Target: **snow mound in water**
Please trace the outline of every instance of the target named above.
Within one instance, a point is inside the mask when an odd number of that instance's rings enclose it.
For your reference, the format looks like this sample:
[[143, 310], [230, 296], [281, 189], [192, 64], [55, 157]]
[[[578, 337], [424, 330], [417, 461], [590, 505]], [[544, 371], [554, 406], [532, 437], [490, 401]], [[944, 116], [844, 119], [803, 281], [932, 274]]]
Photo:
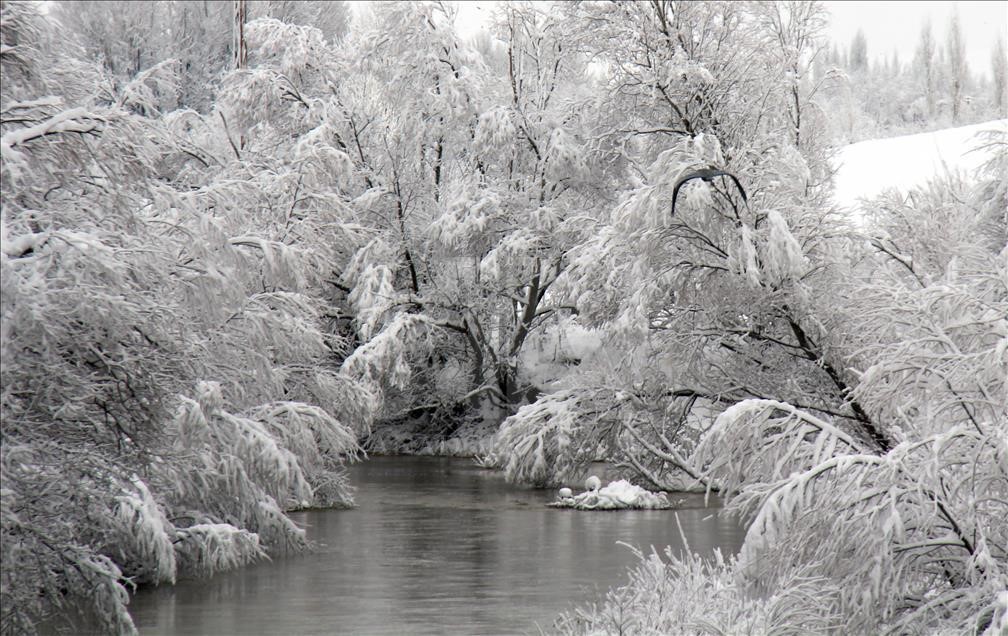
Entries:
[[626, 480], [612, 481], [606, 486], [598, 490], [590, 490], [577, 495], [567, 496], [569, 489], [562, 489], [557, 501], [548, 505], [552, 507], [582, 510], [658, 509], [669, 509], [673, 507], [665, 492], [653, 493]]

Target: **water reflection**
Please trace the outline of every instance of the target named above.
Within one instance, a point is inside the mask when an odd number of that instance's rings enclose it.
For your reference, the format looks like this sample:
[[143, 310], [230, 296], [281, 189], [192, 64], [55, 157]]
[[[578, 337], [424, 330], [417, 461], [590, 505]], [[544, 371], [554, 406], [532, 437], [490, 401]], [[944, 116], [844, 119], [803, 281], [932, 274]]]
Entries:
[[[282, 558], [203, 580], [141, 591], [130, 605], [141, 634], [476, 634], [539, 633], [538, 625], [548, 629], [559, 612], [604, 593], [609, 585], [623, 582], [634, 557], [619, 541], [644, 549], [669, 545], [682, 549], [679, 531], [671, 511], [581, 512], [544, 508], [554, 493], [507, 486], [499, 474], [480, 469], [467, 460], [439, 458], [375, 458], [352, 468], [351, 478], [358, 487], [358, 508], [347, 511], [315, 511], [298, 514], [295, 520], [307, 527], [310, 537], [324, 545], [315, 553]], [[704, 554], [720, 546], [725, 553], [736, 551], [743, 535], [736, 523], [716, 517], [698, 498], [690, 501], [698, 507], [677, 512], [691, 549]]]

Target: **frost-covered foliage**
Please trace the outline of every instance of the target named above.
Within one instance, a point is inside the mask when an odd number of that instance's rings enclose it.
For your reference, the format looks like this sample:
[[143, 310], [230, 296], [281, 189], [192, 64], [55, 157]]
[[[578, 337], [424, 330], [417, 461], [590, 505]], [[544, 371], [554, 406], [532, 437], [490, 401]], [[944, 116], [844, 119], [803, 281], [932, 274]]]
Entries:
[[[231, 124], [236, 155], [292, 148], [289, 172], [269, 166], [270, 176], [289, 174], [299, 209], [338, 210], [344, 234], [331, 240], [334, 298], [347, 310], [342, 315], [356, 349], [343, 369], [371, 385], [378, 420], [394, 428], [423, 420], [433, 436], [450, 435], [466, 420], [506, 416], [537, 391], [522, 367], [522, 353], [529, 336], [566, 311], [548, 291], [566, 265], [565, 255], [589, 227], [581, 221], [594, 209], [601, 190], [591, 180], [594, 152], [586, 144], [576, 77], [585, 70], [583, 60], [565, 48], [560, 20], [527, 7], [508, 7], [499, 26], [512, 63], [502, 75], [453, 32], [451, 8], [441, 4], [391, 3], [376, 7], [373, 18], [336, 47], [328, 47], [318, 32], [263, 19], [247, 26], [251, 45], [249, 71], [232, 77], [224, 115]], [[329, 189], [314, 202], [305, 192]]]
[[[670, 474], [682, 470], [692, 479], [700, 476], [689, 464], [688, 451], [695, 436], [694, 422], [687, 419], [697, 400], [694, 396], [668, 400], [664, 397], [664, 389], [640, 384], [635, 391], [602, 387], [563, 389], [543, 396], [521, 409], [502, 423], [491, 458], [512, 481], [547, 486], [570, 483], [582, 477], [590, 463], [602, 457], [612, 457], [624, 468], [654, 485], [667, 490], [681, 489], [685, 483]], [[649, 456], [662, 463], [658, 467], [652, 466]], [[609, 360], [617, 369], [621, 366], [615, 361]], [[627, 363], [628, 368], [640, 362]]]
[[[863, 243], [865, 251], [851, 250], [851, 261], [835, 265], [844, 276], [829, 293], [836, 304], [824, 322], [832, 327], [829, 344], [860, 371], [852, 393], [871, 421], [882, 423], [892, 440], [886, 446], [836, 414], [810, 411], [778, 400], [748, 399], [725, 409], [701, 438], [691, 458], [707, 482], [728, 497], [727, 507], [751, 522], [738, 560], [697, 574], [674, 559], [670, 567], [651, 560], [639, 567], [629, 586], [612, 592], [601, 608], [584, 609], [564, 618], [560, 625], [568, 633], [616, 633], [621, 625], [662, 632], [659, 621], [672, 614], [660, 597], [649, 596], [664, 576], [672, 585], [726, 594], [739, 605], [798, 592], [807, 600], [793, 603], [785, 625], [756, 626], [740, 616], [723, 615], [713, 603], [714, 622], [696, 624], [695, 632], [783, 631], [853, 633], [1002, 633], [1008, 623], [1005, 593], [1008, 580], [1008, 495], [1008, 400], [1006, 348], [1008, 344], [1008, 261], [1004, 246], [1004, 199], [998, 195], [1003, 173], [992, 172], [972, 188], [952, 178], [912, 193], [908, 199], [883, 198], [875, 202], [881, 212]], [[990, 166], [1004, 166], [1005, 156], [997, 155]], [[762, 614], [758, 602], [747, 616]], [[694, 625], [688, 614], [675, 619]]]
[[[78, 46], [77, 57], [102, 67], [107, 77], [102, 88], [114, 93], [154, 66], [170, 61], [182, 80], [177, 85], [157, 92], [155, 103], [166, 109], [185, 108], [206, 112], [212, 108], [222, 80], [232, 63], [234, 42], [232, 31], [234, 20], [234, 0], [203, 0], [199, 2], [160, 1], [139, 3], [126, 0], [78, 1], [53, 1], [49, 12], [64, 28], [64, 45]], [[246, 0], [247, 19], [270, 18], [290, 24], [314, 27], [332, 42], [341, 38], [347, 29], [348, 9], [343, 2], [334, 1], [322, 4], [305, 0]]]
[[798, 575], [770, 595], [760, 596], [749, 595], [734, 585], [733, 560], [725, 561], [718, 551], [712, 559], [689, 553], [679, 556], [668, 547], [663, 555], [653, 550], [649, 555], [637, 552], [640, 564], [630, 571], [629, 583], [611, 590], [599, 602], [564, 613], [557, 619], [555, 627], [559, 633], [576, 635], [621, 634], [639, 634], [649, 636], [676, 634], [776, 634], [795, 635], [827, 633], [837, 625], [836, 618], [827, 604], [820, 601], [818, 579]]
[[204, 575], [209, 575], [215, 572], [234, 568], [265, 556], [260, 546], [259, 537], [255, 534], [228, 524], [193, 524], [176, 533], [176, 558], [181, 567], [188, 571]]
[[[617, 435], [587, 435], [601, 445], [597, 456], [624, 463], [638, 477], [666, 488], [673, 477], [699, 478], [687, 460], [707, 418], [738, 400], [767, 396], [848, 418], [862, 436], [885, 438], [848, 394], [855, 379], [823, 344], [821, 324], [811, 310], [808, 290], [823, 278], [832, 255], [828, 237], [839, 230], [837, 219], [822, 209], [829, 175], [818, 138], [794, 131], [813, 97], [789, 79], [814, 48], [822, 11], [813, 3], [791, 18], [806, 23], [782, 26], [770, 7], [728, 3], [670, 4], [594, 4], [571, 6], [571, 20], [583, 20], [585, 31], [597, 37], [582, 41], [606, 65], [599, 80], [608, 90], [596, 101], [605, 112], [620, 112], [620, 119], [601, 123], [605, 140], [622, 149], [624, 177], [608, 215], [594, 221], [594, 233], [574, 248], [554, 291], [578, 310], [578, 321], [603, 333], [609, 355], [598, 357], [569, 378], [563, 389], [593, 395], [603, 386], [611, 398], [608, 406], [585, 400], [592, 408], [568, 416], [574, 422], [592, 422], [595, 413], [615, 409], [622, 421]], [[565, 467], [574, 460], [519, 453], [541, 445], [519, 443], [514, 436], [540, 437], [541, 412], [529, 408], [509, 420], [500, 439], [501, 464], [514, 479], [542, 473], [534, 465]], [[683, 184], [673, 211], [672, 196], [680, 179], [695, 169], [712, 166], [727, 169], [740, 178], [748, 198], [726, 177]], [[637, 416], [626, 413], [632, 403]]]
[[[140, 74], [109, 99], [97, 87], [96, 72], [62, 76], [66, 69], [87, 67], [47, 42], [58, 34], [32, 3], [3, 3], [1, 60], [4, 79], [0, 121], [2, 205], [0, 273], [2, 321], [2, 621], [2, 633], [32, 633], [37, 622], [72, 614], [86, 617], [106, 633], [134, 632], [126, 607], [128, 588], [138, 583], [173, 582], [179, 576], [211, 572], [277, 552], [306, 546], [304, 534], [284, 512], [295, 507], [347, 505], [353, 500], [341, 466], [357, 453], [357, 435], [369, 427], [368, 390], [339, 369], [346, 340], [326, 323], [325, 312], [329, 217], [300, 218], [288, 201], [279, 223], [269, 205], [283, 183], [241, 179], [249, 172], [231, 152], [222, 122], [187, 111], [161, 115], [148, 85], [175, 81], [167, 65]], [[321, 243], [292, 240], [307, 234]]]
[[1002, 129], [985, 136], [984, 146], [995, 149], [975, 186], [951, 176], [911, 193], [907, 201], [890, 195], [879, 200], [866, 246], [867, 259], [852, 268], [853, 283], [844, 288], [847, 304], [845, 320], [859, 322], [859, 337], [845, 343], [864, 370], [856, 393], [872, 406], [874, 416], [889, 419], [902, 430], [938, 432], [953, 424], [984, 430], [984, 423], [1005, 419], [1008, 369], [1008, 320], [1004, 319], [1008, 311], [1008, 266], [1005, 176], [1008, 172], [1008, 131]]
[[542, 397], [531, 404], [524, 406], [513, 416], [505, 420], [497, 437], [497, 446], [508, 451], [501, 453], [500, 464], [510, 480], [544, 486], [566, 483], [578, 477], [583, 469], [598, 456], [598, 438], [594, 431], [585, 430], [589, 422], [587, 416], [589, 409], [581, 404], [591, 398], [583, 393], [560, 391]]
[[754, 515], [736, 568], [737, 584], [754, 595], [771, 593], [802, 573], [823, 577], [819, 598], [838, 618], [837, 628], [847, 633], [885, 628], [896, 633], [919, 626], [960, 632], [982, 631], [989, 625], [1008, 576], [1007, 533], [1002, 521], [1007, 514], [1008, 475], [1004, 472], [1008, 423], [1003, 419], [986, 422], [987, 433], [959, 426], [904, 442], [882, 456], [868, 451], [828, 424], [777, 403], [750, 400], [724, 412], [696, 455], [731, 498], [730, 508]]
[[[480, 444], [503, 420], [488, 461], [513, 479], [542, 485], [573, 481], [593, 459], [610, 459], [641, 483], [664, 490], [693, 485], [725, 489], [737, 508], [759, 519], [741, 561], [709, 568], [694, 559], [644, 565], [640, 577], [673, 594], [691, 586], [719, 600], [711, 623], [701, 623], [693, 602], [633, 624], [660, 632], [679, 619], [702, 630], [862, 629], [873, 620], [897, 630], [918, 620], [957, 631], [999, 622], [991, 594], [1003, 572], [1002, 503], [1005, 388], [1005, 154], [998, 152], [976, 190], [950, 180], [904, 200], [882, 199], [868, 231], [854, 233], [827, 205], [830, 174], [817, 84], [809, 76], [823, 17], [818, 3], [652, 2], [501, 5], [490, 36], [477, 47], [457, 37], [447, 3], [387, 3], [343, 39], [338, 8], [279, 1], [250, 2], [247, 65], [230, 73], [231, 2], [62, 5], [53, 9], [73, 38], [26, 1], [2, 3], [0, 130], [0, 308], [2, 312], [2, 631], [19, 634], [62, 611], [91, 614], [104, 632], [132, 631], [124, 603], [130, 585], [214, 572], [307, 543], [285, 510], [351, 502], [342, 466], [368, 438], [376, 449], [454, 452]], [[693, 179], [674, 192], [683, 176], [710, 166], [737, 175], [747, 197], [728, 178]], [[852, 581], [872, 582], [862, 600], [851, 595]], [[784, 535], [798, 542], [794, 554], [781, 547]], [[592, 346], [565, 346], [574, 333]]]
[[[902, 199], [879, 199], [869, 230], [855, 230], [827, 206], [828, 178], [820, 137], [794, 129], [802, 108], [814, 106], [814, 97], [793, 80], [794, 51], [763, 51], [782, 24], [767, 8], [736, 4], [594, 3], [569, 7], [572, 20], [590, 18], [596, 49], [609, 90], [603, 99], [624, 120], [607, 133], [622, 142], [628, 178], [608, 216], [596, 218], [593, 235], [570, 251], [570, 262], [552, 290], [578, 309], [577, 320], [604, 336], [601, 350], [557, 385], [556, 389], [504, 421], [492, 460], [514, 480], [543, 484], [569, 482], [591, 459], [611, 459], [637, 477], [662, 486], [674, 476], [721, 490], [753, 526], [739, 559], [692, 586], [724, 586], [733, 599], [766, 599], [792, 591], [816, 599], [782, 620], [798, 631], [980, 631], [1001, 629], [1005, 580], [1005, 446], [1008, 423], [1006, 347], [1008, 305], [1003, 154], [995, 154], [980, 185], [970, 188], [952, 177]], [[620, 631], [614, 615], [643, 626], [666, 610], [637, 583], [617, 595], [582, 626], [587, 631]], [[727, 169], [740, 178], [748, 199], [726, 178], [684, 184], [673, 211], [671, 198], [677, 182], [690, 171], [709, 166]], [[698, 628], [734, 632], [758, 628], [737, 614]], [[1004, 141], [994, 133], [985, 143], [996, 146]], [[651, 599], [627, 610], [631, 598]], [[694, 570], [670, 568], [685, 578]]]
[[978, 43], [990, 53], [990, 66], [965, 65], [962, 23], [957, 19], [951, 20], [946, 28], [929, 20], [919, 26], [919, 37], [911, 55], [902, 58], [884, 42], [866, 39], [863, 32], [857, 33], [852, 42], [835, 42], [821, 48], [812, 65], [812, 80], [819, 88], [819, 100], [823, 107], [822, 114], [817, 113], [826, 134], [837, 144], [936, 130], [1008, 117], [1008, 97], [1005, 90], [1008, 64], [1005, 60], [1004, 36], [985, 41], [978, 37]]

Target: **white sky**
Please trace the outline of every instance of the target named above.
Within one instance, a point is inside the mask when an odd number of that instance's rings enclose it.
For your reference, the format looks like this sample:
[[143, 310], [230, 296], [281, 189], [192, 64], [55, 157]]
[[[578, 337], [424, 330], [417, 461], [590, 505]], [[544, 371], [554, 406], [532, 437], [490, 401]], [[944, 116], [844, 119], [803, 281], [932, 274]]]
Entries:
[[[944, 43], [953, 6], [957, 6], [966, 39], [967, 61], [972, 71], [990, 76], [991, 54], [998, 32], [1008, 41], [1008, 0], [962, 1], [882, 1], [827, 0], [823, 3], [831, 13], [830, 38], [848, 47], [858, 28], [863, 29], [868, 43], [869, 56], [873, 58], [877, 55], [891, 56], [896, 50], [902, 63], [912, 60], [922, 25], [930, 17], [936, 42]], [[463, 36], [476, 32], [487, 18], [495, 2], [481, 1], [450, 2], [458, 7], [457, 27]]]
[[990, 77], [991, 57], [995, 40], [999, 33], [1008, 41], [1008, 1], [997, 0], [977, 1], [898, 1], [880, 1], [826, 0], [824, 3], [831, 14], [830, 37], [838, 43], [848, 47], [859, 27], [863, 30], [867, 41], [869, 56], [872, 60], [878, 55], [890, 56], [896, 50], [902, 63], [911, 61], [925, 21], [930, 17], [936, 42], [944, 46], [953, 8], [958, 8], [960, 20], [965, 35], [967, 59], [970, 69]]

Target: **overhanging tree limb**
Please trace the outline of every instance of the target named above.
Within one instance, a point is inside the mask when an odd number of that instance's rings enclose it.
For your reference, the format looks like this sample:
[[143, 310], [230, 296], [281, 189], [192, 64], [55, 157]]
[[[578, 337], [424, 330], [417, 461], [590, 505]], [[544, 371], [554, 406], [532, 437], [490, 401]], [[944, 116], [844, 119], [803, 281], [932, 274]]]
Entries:
[[728, 177], [733, 181], [740, 193], [744, 202], [748, 205], [748, 198], [746, 193], [739, 180], [732, 174], [716, 168], [705, 168], [688, 172], [677, 179], [674, 186], [673, 191], [671, 211], [671, 215], [674, 216], [676, 203], [679, 191], [683, 185], [689, 181], [696, 179], [700, 179], [706, 182], [710, 182], [717, 177]]

